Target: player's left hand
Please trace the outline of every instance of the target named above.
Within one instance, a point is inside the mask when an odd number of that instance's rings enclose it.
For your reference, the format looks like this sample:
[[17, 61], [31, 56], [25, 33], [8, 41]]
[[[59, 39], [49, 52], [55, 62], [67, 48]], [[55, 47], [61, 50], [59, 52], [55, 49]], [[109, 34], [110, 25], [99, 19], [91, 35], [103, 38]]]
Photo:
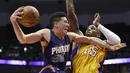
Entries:
[[101, 18], [99, 13], [96, 13], [94, 17], [93, 25], [94, 24], [97, 28], [100, 23], [100, 20]]
[[112, 51], [118, 50], [127, 46], [126, 43], [119, 43], [121, 44], [113, 45], [111, 48]]

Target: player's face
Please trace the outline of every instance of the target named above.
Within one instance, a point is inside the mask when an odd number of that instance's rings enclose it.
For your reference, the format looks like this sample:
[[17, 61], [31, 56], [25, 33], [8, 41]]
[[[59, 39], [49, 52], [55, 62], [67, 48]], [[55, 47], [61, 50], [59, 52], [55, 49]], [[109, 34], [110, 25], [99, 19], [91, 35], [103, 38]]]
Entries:
[[61, 17], [61, 19], [58, 23], [58, 28], [60, 32], [66, 34], [68, 32], [69, 28], [69, 26], [68, 21], [66, 17]]
[[86, 33], [85, 31], [86, 36], [92, 37], [96, 37], [100, 38], [100, 32], [94, 25], [90, 25], [86, 31]]

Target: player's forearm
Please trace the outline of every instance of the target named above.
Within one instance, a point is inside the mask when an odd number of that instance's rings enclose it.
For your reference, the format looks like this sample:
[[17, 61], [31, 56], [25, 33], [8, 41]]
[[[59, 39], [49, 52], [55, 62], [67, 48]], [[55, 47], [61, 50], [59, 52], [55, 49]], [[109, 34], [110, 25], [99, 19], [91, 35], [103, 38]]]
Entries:
[[[40, 34], [32, 33], [25, 35], [20, 27], [16, 21], [12, 22], [12, 24], [16, 35], [17, 37], [17, 38], [21, 44], [27, 44], [36, 43], [34, 42], [40, 41], [41, 38], [42, 37], [38, 35]], [[35, 38], [35, 39], [34, 40], [34, 38]]]
[[69, 31], [72, 32], [79, 33], [79, 23], [77, 18], [75, 14], [73, 14], [73, 16], [69, 18], [68, 16], [69, 21], [68, 19], [70, 26]]
[[73, 41], [77, 43], [78, 44], [91, 44], [96, 45], [102, 47], [104, 47], [110, 49], [112, 47], [104, 41], [100, 40], [99, 38], [93, 37], [80, 36], [76, 36], [76, 39], [75, 37]]
[[94, 37], [89, 37], [90, 43], [98, 46], [103, 47], [110, 49], [111, 49], [112, 46], [108, 44], [104, 41], [101, 40], [101, 39]]
[[104, 25], [99, 24], [97, 28], [102, 32], [107, 39], [107, 42], [112, 45], [118, 44], [122, 42], [121, 41], [120, 37], [113, 32], [103, 26]]
[[72, 14], [70, 13], [75, 12], [75, 10], [73, 0], [66, 0], [66, 4], [67, 14]]
[[95, 37], [91, 37], [82, 36], [78, 36], [72, 40], [78, 44], [92, 44], [97, 46], [106, 48], [112, 51], [118, 50], [119, 49], [125, 46], [122, 45], [120, 44], [113, 45], [113, 46], [108, 44], [104, 41], [103, 41], [100, 39]]
[[70, 26], [69, 31], [72, 32], [79, 33], [79, 23], [76, 15], [75, 12], [73, 0], [66, 0], [66, 7], [67, 11], [68, 19]]
[[16, 20], [13, 20], [13, 18], [11, 18], [11, 22], [13, 26], [13, 28], [17, 38], [20, 42], [21, 43], [23, 44], [25, 41], [24, 34], [18, 24]]

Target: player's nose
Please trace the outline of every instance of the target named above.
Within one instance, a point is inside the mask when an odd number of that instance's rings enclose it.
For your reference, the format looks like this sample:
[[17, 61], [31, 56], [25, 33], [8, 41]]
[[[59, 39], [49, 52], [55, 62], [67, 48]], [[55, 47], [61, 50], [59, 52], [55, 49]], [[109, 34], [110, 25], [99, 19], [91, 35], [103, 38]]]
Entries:
[[91, 28], [88, 28], [87, 31], [91, 31]]
[[69, 27], [69, 23], [66, 23], [66, 26]]

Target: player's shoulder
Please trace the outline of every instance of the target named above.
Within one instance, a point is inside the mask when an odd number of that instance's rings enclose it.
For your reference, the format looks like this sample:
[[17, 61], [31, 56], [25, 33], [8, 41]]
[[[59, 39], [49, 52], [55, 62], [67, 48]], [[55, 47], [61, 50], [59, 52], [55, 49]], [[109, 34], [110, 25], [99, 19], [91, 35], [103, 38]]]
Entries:
[[40, 30], [42, 31], [50, 31], [50, 29], [46, 28], [42, 29]]
[[38, 31], [39, 33], [48, 34], [50, 33], [50, 29], [46, 28], [42, 29]]
[[72, 32], [71, 32], [67, 32], [67, 35], [70, 36], [75, 36], [79, 34]]
[[67, 32], [67, 36], [70, 38], [70, 42], [71, 41], [76, 37], [79, 35], [73, 32]]
[[41, 39], [43, 40], [46, 40], [48, 43], [50, 40], [50, 29], [46, 28], [39, 30], [40, 35], [42, 35], [42, 37], [45, 37]]

